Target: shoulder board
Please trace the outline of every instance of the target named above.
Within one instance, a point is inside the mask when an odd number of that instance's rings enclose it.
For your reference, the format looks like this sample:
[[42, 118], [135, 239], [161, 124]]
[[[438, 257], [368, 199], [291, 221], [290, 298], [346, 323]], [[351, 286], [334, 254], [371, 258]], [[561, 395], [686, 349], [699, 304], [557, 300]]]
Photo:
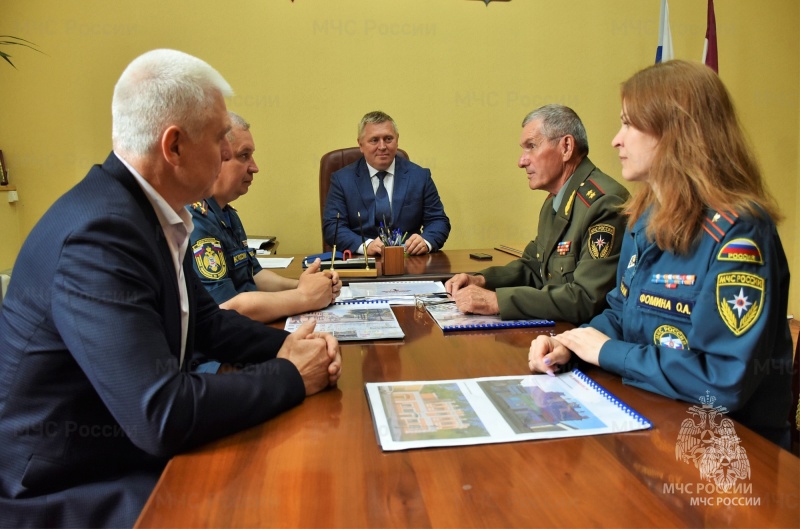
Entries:
[[703, 229], [706, 234], [711, 237], [717, 242], [721, 241], [729, 229], [735, 224], [738, 219], [738, 215], [734, 212], [730, 211], [717, 211], [709, 209], [706, 213], [706, 216], [703, 221]]
[[208, 207], [205, 201], [200, 201], [192, 204], [191, 206], [193, 210], [197, 211], [203, 215], [207, 215]]
[[604, 191], [593, 179], [589, 178], [579, 185], [577, 197], [589, 208], [594, 202], [605, 194]]

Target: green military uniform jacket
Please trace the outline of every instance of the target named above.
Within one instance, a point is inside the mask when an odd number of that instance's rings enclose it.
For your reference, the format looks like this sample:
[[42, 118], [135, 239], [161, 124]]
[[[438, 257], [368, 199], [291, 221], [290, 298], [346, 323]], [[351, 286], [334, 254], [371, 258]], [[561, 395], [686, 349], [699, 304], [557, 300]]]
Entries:
[[615, 286], [616, 272], [626, 220], [621, 211], [621, 207], [630, 194], [624, 187], [598, 169], [587, 157], [583, 159], [569, 181], [558, 212], [553, 211], [553, 194], [546, 199], [541, 209], [536, 239], [527, 245], [522, 257], [504, 266], [490, 267], [479, 273], [486, 278], [486, 288], [496, 291], [502, 319], [541, 318], [566, 321], [576, 324], [586, 323], [606, 307], [605, 295]]

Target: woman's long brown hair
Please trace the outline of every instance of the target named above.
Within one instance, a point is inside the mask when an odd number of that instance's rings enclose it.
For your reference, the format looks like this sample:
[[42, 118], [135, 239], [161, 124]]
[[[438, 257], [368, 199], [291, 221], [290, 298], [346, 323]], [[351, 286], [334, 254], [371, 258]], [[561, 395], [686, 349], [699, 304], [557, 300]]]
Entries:
[[780, 215], [763, 182], [760, 170], [739, 123], [730, 95], [716, 73], [702, 64], [676, 60], [654, 65], [638, 72], [621, 86], [621, 94], [625, 117], [630, 125], [659, 139], [647, 183], [635, 193], [626, 205], [630, 226], [651, 206], [647, 230], [648, 237], [661, 248], [680, 254], [688, 254], [699, 234], [707, 208], [724, 212], [747, 213], [757, 216], [769, 215], [776, 223]]

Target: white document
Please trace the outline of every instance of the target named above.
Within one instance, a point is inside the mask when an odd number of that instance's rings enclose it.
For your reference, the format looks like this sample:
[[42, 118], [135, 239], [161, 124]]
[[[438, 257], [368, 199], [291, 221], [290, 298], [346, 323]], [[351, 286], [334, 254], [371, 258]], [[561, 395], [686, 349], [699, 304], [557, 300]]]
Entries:
[[265, 238], [261, 239], [255, 238], [248, 238], [247, 241], [248, 246], [255, 249], [260, 249], [263, 244], [270, 243], [274, 243], [277, 239], [273, 237]]
[[293, 261], [294, 257], [283, 258], [277, 257], [257, 257], [257, 259], [262, 268], [268, 269], [272, 269], [287, 268]]
[[304, 323], [311, 320], [316, 321], [315, 332], [328, 332], [333, 335], [340, 341], [388, 339], [402, 339], [404, 334], [395, 316], [388, 303], [373, 301], [352, 301], [334, 303], [323, 309], [288, 317], [285, 324], [285, 330], [292, 333]]
[[350, 291], [353, 299], [366, 299], [383, 301], [393, 305], [414, 305], [416, 296], [446, 293], [445, 287], [441, 281], [399, 281], [395, 282], [350, 282]]

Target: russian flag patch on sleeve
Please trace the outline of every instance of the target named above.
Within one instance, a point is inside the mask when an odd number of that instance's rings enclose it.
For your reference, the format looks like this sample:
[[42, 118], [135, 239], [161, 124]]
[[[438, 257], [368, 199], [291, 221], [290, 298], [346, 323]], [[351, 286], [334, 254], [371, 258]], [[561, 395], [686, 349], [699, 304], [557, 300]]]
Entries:
[[762, 254], [759, 248], [755, 242], [749, 239], [738, 238], [730, 241], [723, 246], [718, 255], [718, 260], [723, 261], [732, 261], [759, 264], [763, 264]]

